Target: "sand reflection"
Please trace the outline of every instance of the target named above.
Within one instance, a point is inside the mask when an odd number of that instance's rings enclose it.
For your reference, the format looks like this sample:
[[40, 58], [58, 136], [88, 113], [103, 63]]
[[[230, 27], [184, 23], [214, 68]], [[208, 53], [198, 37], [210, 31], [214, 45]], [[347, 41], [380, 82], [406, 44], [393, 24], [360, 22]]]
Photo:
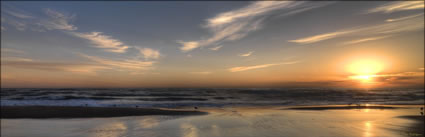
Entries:
[[127, 133], [127, 129], [128, 129], [126, 125], [122, 122], [111, 122], [113, 123], [109, 123], [101, 125], [92, 130], [89, 130], [90, 133], [92, 133], [91, 137], [117, 137], [122, 136]]
[[152, 128], [158, 126], [159, 122], [158, 119], [157, 119], [153, 117], [147, 117], [141, 120], [140, 121], [139, 123], [140, 127], [145, 128]]
[[198, 137], [198, 129], [193, 125], [189, 123], [184, 123], [180, 125], [181, 130], [182, 134], [183, 137]]

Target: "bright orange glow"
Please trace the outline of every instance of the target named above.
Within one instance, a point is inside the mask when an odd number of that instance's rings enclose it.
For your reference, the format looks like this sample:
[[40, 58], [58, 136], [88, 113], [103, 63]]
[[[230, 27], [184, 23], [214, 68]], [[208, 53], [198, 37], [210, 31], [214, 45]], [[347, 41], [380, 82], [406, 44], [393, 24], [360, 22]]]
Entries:
[[359, 80], [363, 82], [371, 82], [372, 78], [377, 76], [375, 75], [354, 75], [356, 76], [351, 76], [348, 78]]
[[357, 75], [370, 75], [375, 74], [383, 70], [383, 64], [377, 61], [369, 60], [359, 60], [361, 61], [357, 61], [349, 65], [348, 69], [349, 71], [350, 72]]
[[353, 76], [349, 76], [349, 78], [358, 80], [362, 82], [368, 83], [372, 82], [373, 78], [378, 76], [376, 74], [382, 71], [384, 67], [383, 63], [380, 62], [375, 60], [368, 60], [364, 59], [366, 60], [359, 60], [354, 62], [349, 65], [348, 66], [348, 71], [353, 74], [354, 74]]

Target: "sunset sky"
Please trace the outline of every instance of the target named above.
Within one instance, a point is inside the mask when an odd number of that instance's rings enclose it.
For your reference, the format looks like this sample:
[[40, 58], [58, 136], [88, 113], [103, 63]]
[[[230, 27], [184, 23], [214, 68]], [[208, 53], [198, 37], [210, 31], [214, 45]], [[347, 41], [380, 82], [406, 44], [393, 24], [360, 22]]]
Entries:
[[181, 1], [171, 2], [81, 2], [9, 2], [1, 1], [1, 88], [10, 87], [348, 87], [352, 88], [373, 87], [424, 87], [424, 1], [396, 1], [354, 2], [277, 1], [247, 2], [240, 1], [230, 2], [185, 2]]

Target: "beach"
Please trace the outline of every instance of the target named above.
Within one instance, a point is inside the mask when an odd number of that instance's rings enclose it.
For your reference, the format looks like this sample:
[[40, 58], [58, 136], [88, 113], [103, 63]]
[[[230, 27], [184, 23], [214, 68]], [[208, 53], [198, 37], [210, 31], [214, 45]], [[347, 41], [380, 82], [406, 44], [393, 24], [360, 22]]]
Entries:
[[[22, 136], [45, 137], [55, 137], [59, 136], [66, 137], [155, 137], [259, 137], [296, 137], [315, 136], [338, 137], [404, 137], [423, 136], [424, 117], [419, 114], [421, 105], [391, 105], [367, 106], [327, 105], [325, 106], [266, 106], [262, 107], [254, 106], [221, 107], [179, 108], [173, 109], [163, 108], [159, 109], [133, 108], [110, 108], [88, 107], [2, 107], [1, 132], [1, 137], [17, 137]], [[41, 113], [46, 117], [38, 117]], [[10, 116], [13, 111], [14, 117]]]

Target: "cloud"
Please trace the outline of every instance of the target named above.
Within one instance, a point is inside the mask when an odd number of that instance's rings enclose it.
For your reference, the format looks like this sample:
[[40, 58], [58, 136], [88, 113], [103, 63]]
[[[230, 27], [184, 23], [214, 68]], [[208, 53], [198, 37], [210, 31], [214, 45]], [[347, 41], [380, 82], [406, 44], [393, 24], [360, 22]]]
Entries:
[[[2, 22], [5, 22], [13, 26], [18, 30], [20, 31], [24, 31], [28, 29], [33, 31], [44, 32], [47, 30], [61, 30], [72, 31], [77, 30], [77, 27], [73, 25], [70, 22], [75, 19], [75, 15], [69, 15], [50, 9], [45, 9], [44, 12], [47, 17], [36, 17], [29, 15], [25, 11], [14, 8], [9, 8], [1, 11], [6, 13], [12, 16], [6, 16], [4, 19], [2, 16]], [[5, 18], [8, 17], [7, 19]]]
[[302, 44], [309, 44], [331, 39], [351, 35], [349, 36], [376, 35], [384, 35], [400, 33], [414, 31], [418, 31], [423, 30], [424, 26], [424, 18], [419, 16], [418, 16], [407, 19], [398, 21], [390, 22], [388, 22], [381, 24], [370, 25], [365, 27], [359, 27], [327, 33], [297, 39], [293, 40], [289, 40], [289, 42], [292, 42]]
[[3, 57], [1, 58], [3, 62], [3, 60], [6, 61], [16, 61], [26, 62], [30, 62], [34, 61], [31, 59], [19, 57]]
[[419, 13], [421, 14], [416, 14], [404, 17], [396, 18], [392, 19], [388, 19], [385, 21], [390, 22], [391, 22], [403, 20], [414, 18], [419, 16], [423, 16], [425, 14], [423, 13]]
[[50, 17], [50, 19], [41, 21], [40, 25], [42, 25], [47, 28], [45, 29], [52, 30], [66, 30], [70, 31], [77, 30], [77, 27], [69, 23], [69, 22], [75, 18], [75, 15], [66, 15], [63, 13], [49, 9], [45, 9], [45, 14]]
[[31, 59], [23, 58], [11, 57], [7, 57], [9, 58], [2, 58], [2, 63], [1, 61], [2, 67], [11, 67], [23, 69], [33, 69], [47, 71], [63, 71], [81, 73], [94, 73], [99, 70], [105, 69], [109, 69], [108, 67], [90, 64], [77, 63], [73, 63], [53, 62], [39, 61], [35, 61]]
[[115, 68], [117, 70], [125, 70], [136, 71], [152, 69], [153, 65], [156, 62], [150, 61], [143, 61], [130, 59], [118, 60], [106, 59], [98, 57], [85, 55], [84, 54], [80, 54], [80, 56], [87, 58], [93, 61], [102, 65], [103, 65]]
[[26, 19], [29, 19], [34, 18], [33, 16], [27, 15], [29, 14], [22, 11], [14, 9], [15, 10], [9, 9], [2, 9], [2, 11], [4, 11], [6, 13], [15, 17]]
[[6, 23], [14, 27], [18, 30], [20, 31], [24, 31], [26, 30], [28, 25], [26, 23], [19, 21], [11, 19], [7, 19], [9, 20], [5, 20]]
[[372, 37], [366, 38], [355, 40], [350, 41], [343, 43], [347, 45], [352, 44], [363, 43], [364, 42], [377, 40], [382, 39], [390, 36], [381, 36], [377, 37]]
[[228, 71], [233, 72], [237, 72], [250, 70], [255, 69], [265, 68], [278, 65], [286, 65], [295, 64], [299, 62], [300, 61], [292, 61], [290, 62], [277, 63], [273, 64], [267, 64], [259, 65], [249, 66], [233, 67], [228, 69]]
[[390, 74], [385, 74], [373, 75], [374, 82], [381, 82], [395, 84], [411, 84], [416, 83], [422, 81], [421, 85], [422, 83], [423, 85], [424, 73], [423, 71], [419, 71], [417, 72], [406, 72]]
[[342, 31], [334, 32], [323, 34], [313, 36], [304, 38], [302, 38], [294, 40], [289, 40], [289, 42], [301, 43], [302, 44], [307, 44], [321, 41], [334, 38], [342, 35], [348, 34], [353, 32], [355, 30], [349, 30], [347, 31]]
[[237, 72], [249, 70], [254, 69], [264, 68], [273, 66], [278, 65], [280, 64], [265, 64], [261, 65], [249, 66], [235, 67], [228, 69], [230, 72]]
[[199, 42], [193, 41], [188, 42], [178, 41], [178, 43], [179, 43], [183, 46], [179, 49], [182, 50], [180, 51], [187, 52], [199, 47], [199, 45], [200, 47]]
[[221, 44], [220, 46], [218, 46], [210, 48], [210, 50], [216, 51], [223, 47]]
[[1, 48], [1, 53], [4, 54], [10, 53], [13, 54], [22, 54], [26, 52], [20, 50], [8, 48]]
[[81, 38], [89, 40], [94, 44], [96, 48], [101, 48], [105, 50], [105, 51], [117, 53], [124, 53], [130, 46], [125, 45], [124, 43], [119, 40], [115, 39], [110, 36], [106, 35], [103, 35], [102, 32], [81, 33], [77, 32], [71, 32], [73, 35]]
[[251, 55], [253, 52], [254, 51], [250, 51], [250, 52], [242, 54], [239, 54], [239, 56], [243, 57], [247, 57]]
[[1, 11], [3, 11], [5, 13], [18, 18], [26, 19], [30, 19], [34, 18], [33, 16], [29, 15], [30, 14], [26, 12], [15, 8], [10, 6], [5, 6], [4, 8], [3, 6]]
[[396, 2], [392, 2], [369, 10], [365, 13], [373, 13], [378, 12], [389, 13], [398, 11], [415, 10], [420, 9], [424, 9], [424, 1], [400, 1]]
[[212, 73], [213, 72], [206, 71], [203, 71], [199, 72], [191, 72], [189, 73], [194, 74], [207, 75]]
[[161, 55], [159, 51], [149, 48], [138, 48], [140, 53], [141, 54], [143, 55], [145, 59], [158, 59]]
[[250, 33], [261, 28], [265, 18], [272, 15], [273, 12], [276, 11], [287, 10], [283, 13], [290, 13], [294, 14], [309, 10], [326, 5], [322, 3], [318, 4], [304, 4], [308, 2], [298, 1], [262, 1], [258, 2], [254, 2], [244, 7], [226, 12], [221, 13], [212, 18], [206, 19], [206, 24], [203, 25], [203, 27], [209, 30], [212, 34], [209, 38], [196, 41], [192, 41], [188, 42], [179, 41], [178, 43], [182, 45], [181, 49], [184, 53], [195, 49], [200, 47], [212, 45], [218, 45], [223, 42], [229, 41], [233, 41], [238, 40], [244, 37]]

